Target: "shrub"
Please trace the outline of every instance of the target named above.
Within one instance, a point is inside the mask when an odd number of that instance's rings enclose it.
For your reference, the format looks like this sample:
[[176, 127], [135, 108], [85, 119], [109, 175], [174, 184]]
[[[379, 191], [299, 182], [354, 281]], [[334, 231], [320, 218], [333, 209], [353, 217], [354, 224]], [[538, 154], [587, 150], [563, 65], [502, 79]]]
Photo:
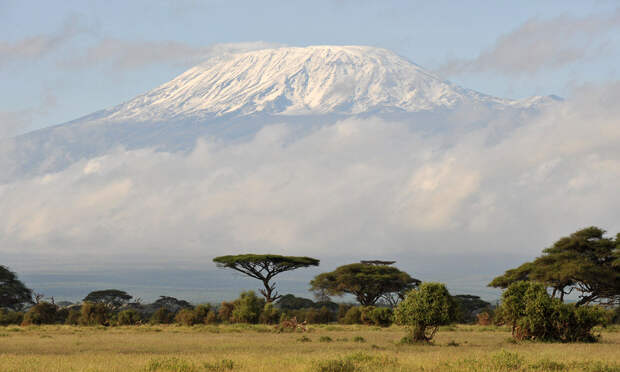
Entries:
[[23, 321], [24, 315], [22, 312], [12, 311], [7, 310], [9, 309], [0, 308], [0, 325], [2, 326], [13, 325], [20, 325]]
[[56, 305], [46, 302], [40, 302], [29, 309], [24, 316], [23, 320], [22, 325], [32, 325], [51, 324], [55, 323], [56, 319], [56, 313], [58, 309]]
[[206, 318], [211, 310], [211, 305], [209, 304], [200, 304], [195, 307], [194, 310], [195, 315], [196, 319], [195, 320], [195, 324], [205, 324], [206, 322]]
[[264, 300], [257, 297], [254, 291], [247, 291], [241, 293], [240, 297], [234, 302], [234, 307], [232, 312], [231, 321], [239, 323], [257, 323], [262, 309], [264, 308], [265, 302]]
[[361, 336], [357, 336], [353, 337], [352, 341], [355, 342], [363, 343], [366, 342], [365, 338]]
[[280, 318], [280, 314], [278, 310], [273, 304], [274, 303], [266, 303], [260, 315], [260, 323], [265, 324], [277, 324]]
[[220, 321], [225, 322], [230, 322], [232, 319], [232, 313], [234, 309], [234, 304], [229, 302], [222, 302], [220, 307], [218, 311], [218, 314]]
[[204, 323], [207, 324], [216, 324], [217, 322], [217, 316], [215, 312], [216, 311], [210, 310], [205, 318]]
[[319, 338], [319, 342], [331, 342], [333, 341], [331, 337], [327, 336], [322, 336]]
[[398, 323], [409, 327], [410, 335], [413, 340], [417, 342], [424, 341], [428, 342], [432, 339], [439, 326], [448, 324], [456, 319], [456, 306], [445, 285], [440, 283], [423, 283], [419, 288], [409, 292], [404, 300], [397, 307], [395, 313], [395, 317]]
[[65, 319], [65, 324], [68, 325], [78, 325], [79, 323], [79, 319], [81, 314], [79, 310], [74, 309], [70, 309], [68, 312], [67, 316]]
[[366, 325], [370, 325], [374, 324], [373, 319], [372, 321], [371, 316], [370, 314], [377, 308], [374, 306], [361, 306], [360, 309], [360, 321], [361, 323]]
[[484, 311], [476, 315], [477, 319], [477, 324], [485, 326], [493, 324], [492, 323], [492, 318], [489, 312]]
[[606, 312], [598, 306], [579, 306], [563, 303], [558, 299], [552, 299], [547, 292], [545, 287], [539, 283], [521, 281], [510, 285], [502, 296], [501, 315], [504, 320], [512, 324], [512, 333], [514, 338], [518, 340], [526, 338], [531, 340], [573, 342], [588, 342], [595, 341], [596, 337], [592, 334], [592, 330], [596, 325], [605, 324], [607, 319]]
[[344, 321], [346, 314], [353, 306], [354, 305], [346, 304], [340, 304], [338, 305], [337, 318], [338, 322], [346, 324]]
[[298, 339], [296, 340], [299, 342], [311, 342], [312, 340], [308, 337], [305, 335], [304, 335]]
[[393, 310], [389, 308], [383, 307], [377, 307], [370, 312], [369, 316], [371, 323], [377, 326], [388, 327], [392, 324], [393, 320]]
[[345, 324], [361, 324], [361, 311], [360, 307], [350, 307], [342, 319], [341, 322]]
[[151, 317], [149, 322], [152, 324], [171, 324], [174, 318], [174, 313], [169, 310], [168, 308], [164, 307], [160, 307], [159, 309], [155, 311]]
[[98, 303], [84, 302], [81, 308], [81, 312], [79, 320], [79, 324], [87, 326], [92, 325], [108, 325], [110, 318], [110, 312], [108, 307], [103, 303]]
[[128, 309], [118, 313], [117, 320], [117, 321], [119, 325], [134, 325], [139, 324], [142, 320], [141, 314], [137, 311], [134, 309]]
[[186, 309], [181, 309], [176, 315], [174, 319], [176, 323], [187, 326], [191, 326], [197, 323], [198, 319], [194, 310], [185, 308]]

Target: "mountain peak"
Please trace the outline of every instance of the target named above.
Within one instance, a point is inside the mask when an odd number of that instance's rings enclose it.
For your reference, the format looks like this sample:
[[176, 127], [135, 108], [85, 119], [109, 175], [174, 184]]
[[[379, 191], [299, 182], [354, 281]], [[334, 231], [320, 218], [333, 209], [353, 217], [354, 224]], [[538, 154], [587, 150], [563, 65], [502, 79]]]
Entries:
[[386, 49], [364, 46], [327, 46], [289, 47], [258, 50], [215, 59], [191, 68], [168, 83], [118, 106], [99, 113], [95, 117], [109, 121], [151, 121], [160, 122], [183, 119], [203, 120], [224, 115], [243, 116], [259, 113], [274, 115], [355, 114], [374, 112], [412, 112], [454, 107], [464, 103], [521, 105], [520, 101], [504, 100], [459, 87], [443, 80], [413, 63]]

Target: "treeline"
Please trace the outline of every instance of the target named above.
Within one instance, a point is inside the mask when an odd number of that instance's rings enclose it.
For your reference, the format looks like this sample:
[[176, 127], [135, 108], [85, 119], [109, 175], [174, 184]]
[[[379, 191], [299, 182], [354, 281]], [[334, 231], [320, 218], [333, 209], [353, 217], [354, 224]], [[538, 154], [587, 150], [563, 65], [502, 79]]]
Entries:
[[[195, 306], [186, 301], [162, 295], [157, 301], [150, 304], [143, 304], [129, 301], [132, 297], [123, 291], [112, 289], [92, 292], [79, 304], [57, 304], [41, 301], [22, 311], [12, 311], [5, 308], [0, 310], [0, 325], [29, 325], [60, 324], [90, 326], [95, 325], [112, 326], [174, 324], [188, 326], [199, 325], [246, 323], [253, 324], [276, 324], [292, 319], [304, 324], [326, 324], [330, 323], [371, 325], [386, 327], [394, 322], [394, 309], [388, 306], [358, 306], [348, 303], [318, 302], [288, 294], [279, 298], [275, 303], [267, 302], [252, 291], [243, 292], [238, 299], [217, 304], [200, 304]], [[476, 315], [493, 311], [491, 305], [475, 295], [454, 296], [457, 309], [455, 321], [462, 323], [475, 323], [477, 319]]]
[[[186, 301], [163, 296], [152, 304], [142, 304], [138, 301], [131, 302], [132, 296], [116, 289], [90, 292], [81, 304], [68, 306], [42, 301], [42, 295], [33, 293], [6, 267], [0, 265], [0, 324], [59, 324], [92, 325], [179, 324], [185, 325], [229, 323], [295, 324], [338, 323], [389, 326], [394, 322], [407, 326], [410, 331], [409, 339], [416, 341], [430, 341], [440, 325], [456, 322], [475, 322], [486, 324], [510, 325], [515, 339], [522, 339], [569, 342], [596, 340], [591, 331], [595, 326], [620, 321], [620, 233], [613, 238], [605, 237], [602, 229], [589, 227], [562, 238], [551, 247], [544, 249], [541, 256], [495, 278], [489, 285], [504, 289], [500, 306], [496, 309], [475, 295], [452, 296], [442, 283], [424, 283], [393, 266], [394, 261], [364, 261], [341, 266], [332, 271], [317, 275], [309, 284], [318, 302], [289, 295], [282, 296], [277, 292], [274, 278], [284, 272], [319, 265], [319, 259], [307, 257], [247, 254], [216, 257], [213, 261], [220, 267], [235, 270], [261, 282], [260, 297], [253, 291], [244, 292], [235, 301], [193, 306]], [[360, 306], [333, 303], [331, 297], [351, 294]], [[565, 296], [575, 292], [579, 296], [575, 303], [565, 303]]]

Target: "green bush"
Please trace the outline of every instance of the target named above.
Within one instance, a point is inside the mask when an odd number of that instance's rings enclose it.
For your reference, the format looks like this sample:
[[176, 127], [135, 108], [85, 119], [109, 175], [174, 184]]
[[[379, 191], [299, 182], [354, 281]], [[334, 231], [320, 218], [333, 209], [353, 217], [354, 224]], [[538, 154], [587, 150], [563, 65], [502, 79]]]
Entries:
[[109, 325], [111, 314], [109, 309], [106, 305], [102, 303], [97, 303], [85, 302], [82, 304], [80, 317], [78, 321], [80, 325], [90, 326], [95, 325]]
[[273, 303], [266, 303], [260, 315], [260, 323], [265, 324], [277, 324], [280, 318], [280, 313]]
[[352, 307], [348, 309], [348, 310], [344, 316], [343, 318], [342, 316], [341, 322], [345, 324], [361, 324], [361, 308], [359, 307]]
[[353, 306], [354, 305], [348, 304], [339, 304], [338, 307], [337, 315], [337, 319], [339, 323], [343, 323], [347, 324], [344, 321], [346, 314]]
[[231, 320], [236, 323], [249, 323], [254, 324], [258, 322], [261, 312], [265, 305], [264, 299], [257, 297], [254, 291], [247, 291], [241, 293], [240, 297], [234, 301], [234, 306], [231, 317]]
[[2, 326], [13, 325], [19, 325], [23, 322], [24, 314], [21, 312], [7, 310], [9, 309], [0, 308], [0, 325]]
[[64, 323], [67, 325], [78, 325], [79, 323], [79, 319], [81, 315], [80, 311], [79, 311], [75, 309], [70, 309], [68, 312], [67, 316]]
[[211, 305], [209, 304], [199, 304], [201, 305], [197, 305], [194, 309], [194, 312], [196, 317], [195, 324], [205, 324], [208, 314], [211, 310]]
[[152, 324], [169, 324], [173, 322], [174, 318], [174, 313], [169, 310], [168, 308], [164, 307], [160, 307], [159, 309], [154, 312], [149, 321]]
[[511, 284], [503, 294], [499, 313], [504, 321], [509, 322], [512, 326], [514, 339], [526, 339], [542, 341], [581, 342], [593, 342], [597, 339], [592, 333], [592, 329], [597, 325], [605, 324], [608, 319], [606, 311], [597, 306], [582, 306], [578, 307], [574, 304], [566, 304], [557, 299], [551, 298], [542, 284], [533, 282], [520, 281]]
[[181, 325], [187, 326], [191, 326], [198, 323], [198, 318], [195, 311], [193, 309], [189, 309], [185, 308], [178, 311], [174, 319], [175, 322]]
[[134, 309], [128, 309], [122, 311], [118, 313], [117, 319], [118, 325], [135, 325], [141, 323], [142, 319], [142, 317], [140, 313]]
[[391, 308], [381, 307], [367, 306], [362, 309], [361, 316], [361, 321], [365, 324], [370, 325], [374, 325], [378, 326], [387, 327], [391, 325], [393, 321], [393, 312]]
[[24, 316], [23, 320], [22, 325], [30, 325], [53, 324], [56, 322], [56, 313], [58, 309], [56, 305], [46, 302], [40, 302], [29, 309]]
[[422, 283], [419, 288], [411, 291], [407, 294], [405, 299], [399, 304], [395, 311], [395, 318], [398, 323], [409, 327], [410, 335], [413, 340], [418, 342], [423, 341], [427, 342], [431, 340], [439, 326], [448, 324], [455, 320], [457, 315], [457, 308], [455, 303], [444, 284], [427, 282], [429, 283]]
[[218, 310], [218, 316], [220, 321], [225, 322], [231, 322], [232, 318], [232, 314], [234, 309], [234, 304], [229, 302], [222, 302], [221, 305]]

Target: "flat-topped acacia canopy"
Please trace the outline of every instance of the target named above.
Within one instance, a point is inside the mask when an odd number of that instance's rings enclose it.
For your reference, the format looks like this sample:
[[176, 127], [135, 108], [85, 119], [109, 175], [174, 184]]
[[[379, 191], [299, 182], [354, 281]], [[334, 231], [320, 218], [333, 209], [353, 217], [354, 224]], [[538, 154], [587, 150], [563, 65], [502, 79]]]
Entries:
[[281, 296], [275, 291], [275, 284], [270, 283], [271, 279], [278, 274], [284, 272], [306, 267], [315, 266], [319, 266], [320, 260], [309, 257], [291, 256], [286, 256], [271, 254], [242, 254], [240, 255], [229, 255], [217, 257], [213, 259], [218, 267], [229, 268], [237, 271], [263, 282], [265, 289], [259, 291], [265, 297], [267, 302], [272, 302]]

